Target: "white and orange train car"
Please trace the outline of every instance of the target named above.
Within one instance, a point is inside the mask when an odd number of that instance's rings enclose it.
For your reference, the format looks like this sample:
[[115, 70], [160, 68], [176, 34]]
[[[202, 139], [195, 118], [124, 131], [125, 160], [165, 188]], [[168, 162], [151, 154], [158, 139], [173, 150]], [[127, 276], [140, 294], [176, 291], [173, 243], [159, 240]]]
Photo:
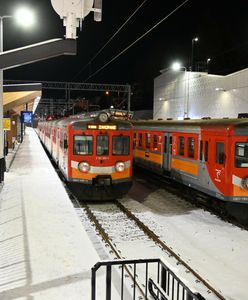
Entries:
[[94, 112], [53, 121], [44, 121], [38, 123], [38, 134], [43, 144], [54, 160], [63, 174], [69, 186], [80, 200], [106, 200], [120, 198], [128, 192], [132, 185], [132, 175], [133, 133], [132, 124], [127, 120], [128, 116], [125, 111], [104, 110], [106, 111]]
[[173, 179], [195, 189], [208, 194], [224, 201], [242, 203], [248, 203], [248, 119], [211, 119], [192, 120], [184, 120], [132, 121], [134, 128], [134, 159], [135, 163], [152, 171], [169, 176]]

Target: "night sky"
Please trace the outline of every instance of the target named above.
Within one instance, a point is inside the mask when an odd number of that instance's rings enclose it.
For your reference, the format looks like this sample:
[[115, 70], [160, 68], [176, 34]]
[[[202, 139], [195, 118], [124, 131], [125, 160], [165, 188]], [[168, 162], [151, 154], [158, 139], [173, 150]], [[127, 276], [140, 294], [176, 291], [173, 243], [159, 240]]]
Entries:
[[[194, 47], [194, 63], [200, 62], [204, 65], [209, 56], [211, 61], [208, 67], [209, 73], [225, 75], [248, 67], [248, 20], [247, 16], [248, 6], [247, 1], [208, 1], [190, 0], [155, 29], [95, 76], [91, 77], [87, 82], [130, 84], [142, 94], [144, 108], [152, 106], [153, 84], [154, 78], [160, 74], [160, 70], [169, 67], [173, 61], [177, 60], [181, 61], [183, 66], [189, 68], [192, 46], [192, 38], [198, 35], [199, 41]], [[56, 81], [84, 81], [95, 72], [181, 4], [184, 1], [166, 0], [147, 0], [139, 11], [91, 64], [87, 65], [90, 60], [144, 0], [103, 0], [103, 11], [102, 22], [98, 23], [93, 21], [93, 13], [89, 14], [84, 20], [82, 31], [78, 33], [78, 51], [77, 56], [65, 56], [21, 67], [4, 72], [4, 79], [12, 79]], [[5, 20], [4, 27], [4, 50], [7, 50], [50, 39], [63, 37], [65, 30], [59, 17], [53, 9], [49, 0], [10, 1], [0, 0], [0, 7], [1, 15], [11, 14], [14, 8], [19, 4], [27, 4], [37, 12], [37, 25], [30, 30], [25, 30], [17, 27], [13, 20]]]

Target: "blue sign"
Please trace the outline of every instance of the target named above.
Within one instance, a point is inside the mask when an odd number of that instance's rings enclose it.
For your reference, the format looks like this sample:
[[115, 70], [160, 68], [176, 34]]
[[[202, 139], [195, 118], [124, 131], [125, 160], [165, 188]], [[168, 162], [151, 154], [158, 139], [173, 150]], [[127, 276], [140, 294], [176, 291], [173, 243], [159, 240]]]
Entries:
[[30, 124], [32, 123], [33, 115], [32, 111], [21, 111], [21, 122], [24, 123]]

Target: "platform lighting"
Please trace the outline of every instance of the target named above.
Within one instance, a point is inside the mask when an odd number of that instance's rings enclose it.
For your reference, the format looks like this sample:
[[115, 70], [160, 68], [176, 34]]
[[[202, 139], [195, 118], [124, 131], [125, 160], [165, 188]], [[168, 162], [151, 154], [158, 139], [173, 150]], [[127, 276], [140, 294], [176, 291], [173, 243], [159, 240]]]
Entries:
[[[22, 7], [18, 9], [17, 9], [13, 15], [6, 15], [0, 16], [0, 53], [4, 52], [3, 51], [3, 30], [4, 20], [12, 18], [16, 19], [18, 23], [20, 26], [25, 27], [31, 26], [34, 22], [34, 14], [27, 8]], [[4, 70], [0, 69], [0, 122], [3, 118], [3, 71]], [[5, 159], [4, 156], [4, 150], [3, 152], [4, 146], [4, 138], [3, 125], [1, 121], [0, 124], [0, 159], [1, 161]]]
[[30, 27], [34, 24], [35, 20], [34, 12], [27, 7], [19, 7], [15, 12], [13, 16], [17, 23], [18, 24], [23, 27], [26, 28]]

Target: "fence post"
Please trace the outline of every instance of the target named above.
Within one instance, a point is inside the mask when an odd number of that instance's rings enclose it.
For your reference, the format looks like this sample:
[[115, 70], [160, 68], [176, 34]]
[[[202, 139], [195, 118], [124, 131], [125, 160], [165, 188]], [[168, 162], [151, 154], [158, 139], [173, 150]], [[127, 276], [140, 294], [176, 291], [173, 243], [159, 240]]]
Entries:
[[111, 265], [107, 265], [106, 268], [107, 269], [106, 274], [106, 300], [111, 300]]

